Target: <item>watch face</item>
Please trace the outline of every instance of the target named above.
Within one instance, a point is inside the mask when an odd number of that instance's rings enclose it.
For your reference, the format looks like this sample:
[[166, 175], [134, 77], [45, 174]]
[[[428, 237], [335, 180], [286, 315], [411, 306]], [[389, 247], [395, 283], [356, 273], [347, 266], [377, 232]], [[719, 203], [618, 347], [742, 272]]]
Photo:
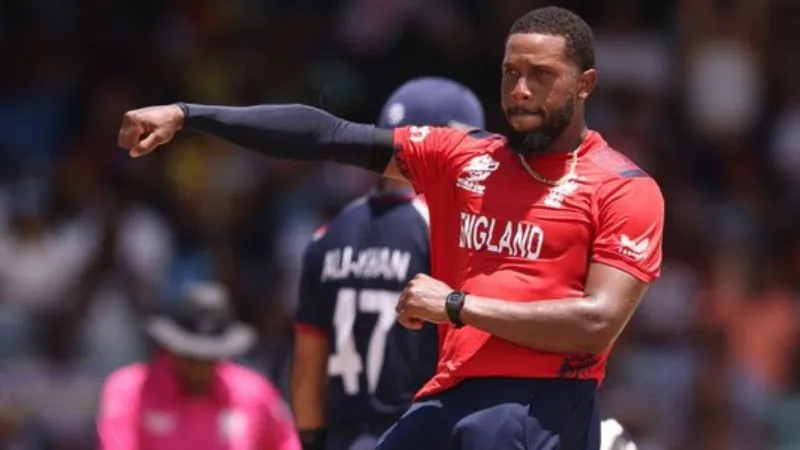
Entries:
[[464, 301], [464, 294], [460, 292], [453, 292], [446, 297], [446, 312], [449, 319], [452, 324], [454, 324], [456, 328], [460, 328], [463, 324], [460, 320], [460, 314]]

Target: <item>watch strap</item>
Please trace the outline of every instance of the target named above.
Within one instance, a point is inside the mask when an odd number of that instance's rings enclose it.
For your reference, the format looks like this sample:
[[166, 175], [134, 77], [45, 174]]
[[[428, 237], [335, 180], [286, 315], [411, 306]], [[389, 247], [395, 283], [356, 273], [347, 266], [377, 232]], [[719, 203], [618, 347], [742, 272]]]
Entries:
[[459, 291], [455, 291], [446, 296], [445, 305], [446, 313], [451, 323], [457, 328], [463, 327], [464, 325], [460, 318], [465, 301], [466, 293]]

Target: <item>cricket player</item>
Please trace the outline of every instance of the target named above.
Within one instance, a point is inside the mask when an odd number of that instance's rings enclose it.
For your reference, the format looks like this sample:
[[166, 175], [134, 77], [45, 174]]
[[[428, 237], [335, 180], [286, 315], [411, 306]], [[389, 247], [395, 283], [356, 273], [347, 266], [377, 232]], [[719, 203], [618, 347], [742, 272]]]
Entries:
[[[410, 406], [414, 393], [432, 376], [436, 365], [438, 332], [435, 325], [429, 323], [422, 331], [408, 330], [397, 324], [395, 310], [400, 293], [414, 274], [430, 272], [428, 208], [408, 183], [384, 178], [374, 191], [350, 204], [327, 226], [317, 232], [305, 254], [295, 329], [295, 354], [292, 375], [293, 410], [305, 450], [373, 450], [379, 438]], [[484, 128], [484, 114], [477, 97], [465, 86], [443, 78], [425, 77], [409, 81], [394, 91], [383, 108], [377, 125], [386, 128], [420, 125]]]
[[596, 397], [610, 351], [647, 289], [661, 271], [664, 200], [656, 182], [629, 159], [612, 149], [599, 133], [586, 127], [585, 106], [597, 83], [592, 30], [580, 17], [565, 9], [546, 6], [523, 15], [510, 28], [501, 65], [500, 102], [511, 130], [503, 134], [425, 126], [400, 127], [393, 130], [350, 122], [304, 105], [263, 105], [243, 108], [179, 103], [136, 110], [124, 114], [118, 142], [136, 158], [170, 141], [181, 128], [199, 130], [273, 157], [303, 160], [331, 160], [355, 165], [411, 182], [417, 192], [424, 194], [430, 210], [431, 276], [417, 275], [408, 283], [396, 305], [399, 322], [410, 329], [419, 329], [425, 322], [441, 324], [437, 373], [419, 390], [410, 409], [381, 437], [377, 449], [524, 449], [597, 450], [600, 445], [600, 416]]

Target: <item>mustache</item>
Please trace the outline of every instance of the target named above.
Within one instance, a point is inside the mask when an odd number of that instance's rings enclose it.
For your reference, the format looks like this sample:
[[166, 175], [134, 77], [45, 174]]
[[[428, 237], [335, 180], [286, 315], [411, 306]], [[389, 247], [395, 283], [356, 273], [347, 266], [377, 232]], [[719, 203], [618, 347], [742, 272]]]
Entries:
[[523, 115], [531, 115], [536, 114], [546, 116], [546, 112], [544, 108], [529, 108], [522, 106], [514, 106], [506, 109], [506, 113], [508, 116]]

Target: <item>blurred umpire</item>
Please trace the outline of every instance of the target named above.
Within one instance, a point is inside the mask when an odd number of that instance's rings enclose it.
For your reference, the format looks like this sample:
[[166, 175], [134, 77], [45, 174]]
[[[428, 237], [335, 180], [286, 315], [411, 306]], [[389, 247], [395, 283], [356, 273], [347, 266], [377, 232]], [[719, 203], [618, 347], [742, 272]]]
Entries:
[[101, 448], [105, 450], [183, 450], [215, 450], [241, 448], [264, 450], [297, 450], [301, 448], [290, 414], [275, 387], [262, 375], [228, 360], [247, 351], [254, 342], [255, 334], [248, 326], [235, 321], [224, 287], [214, 283], [194, 283], [186, 286], [177, 308], [172, 314], [152, 318], [145, 329], [160, 348], [153, 361], [126, 366], [112, 373], [105, 382], [97, 424]]
[[[415, 274], [430, 272], [428, 212], [424, 201], [414, 195], [412, 187], [404, 182], [383, 179], [374, 191], [349, 205], [328, 225], [317, 232], [305, 255], [295, 330], [295, 355], [292, 379], [293, 408], [304, 449], [351, 450], [373, 450], [378, 438], [409, 406], [415, 393], [434, 372], [438, 346], [436, 325], [428, 324], [420, 331], [411, 331], [397, 325], [395, 309], [400, 293]], [[378, 122], [383, 129], [417, 124], [483, 129], [484, 123], [483, 110], [477, 98], [468, 88], [451, 80], [428, 77], [411, 80], [396, 90], [386, 102]]]

